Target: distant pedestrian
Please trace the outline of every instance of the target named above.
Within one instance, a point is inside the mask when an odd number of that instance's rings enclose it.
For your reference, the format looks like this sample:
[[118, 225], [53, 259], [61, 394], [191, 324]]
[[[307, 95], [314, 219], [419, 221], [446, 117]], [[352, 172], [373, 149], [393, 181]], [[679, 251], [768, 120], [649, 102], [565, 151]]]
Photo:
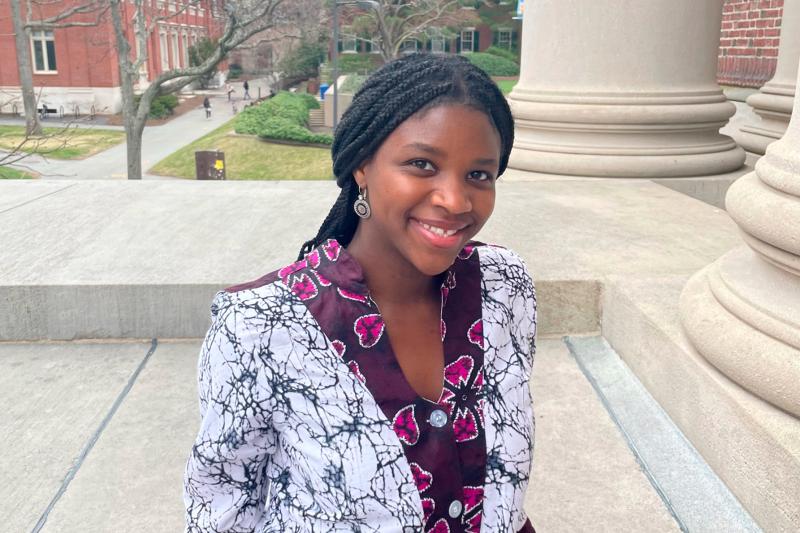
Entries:
[[245, 80], [243, 84], [243, 88], [244, 92], [243, 99], [251, 99], [249, 92], [249, 84], [247, 80]]
[[230, 83], [226, 83], [226, 89], [228, 100], [229, 101], [231, 101], [234, 90], [231, 84]]
[[206, 118], [209, 119], [211, 116], [211, 104], [209, 99], [207, 95], [204, 99], [203, 104], [205, 111]]

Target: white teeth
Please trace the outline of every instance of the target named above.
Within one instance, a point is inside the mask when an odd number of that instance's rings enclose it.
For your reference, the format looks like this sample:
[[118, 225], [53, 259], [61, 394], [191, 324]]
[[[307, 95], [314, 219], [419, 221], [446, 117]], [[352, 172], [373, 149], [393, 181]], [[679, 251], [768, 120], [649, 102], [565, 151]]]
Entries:
[[420, 222], [421, 225], [427, 230], [439, 236], [448, 237], [454, 235], [459, 230], [445, 230], [445, 229], [433, 226]]

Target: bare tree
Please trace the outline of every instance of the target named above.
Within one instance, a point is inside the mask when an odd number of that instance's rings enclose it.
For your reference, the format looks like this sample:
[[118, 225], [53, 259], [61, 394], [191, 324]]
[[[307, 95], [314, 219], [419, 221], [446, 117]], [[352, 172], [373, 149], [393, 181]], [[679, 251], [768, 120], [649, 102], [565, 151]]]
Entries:
[[398, 56], [405, 41], [422, 35], [432, 27], [442, 27], [457, 24], [464, 19], [472, 17], [474, 13], [465, 13], [460, 10], [461, 4], [458, 0], [378, 0], [377, 7], [354, 19], [354, 29], [359, 33], [366, 33], [378, 36], [376, 40], [383, 60], [388, 61]]
[[[24, 113], [26, 121], [26, 136], [30, 137], [43, 134], [37, 111], [38, 103], [34, 88], [32, 62], [30, 47], [31, 30], [49, 30], [79, 26], [95, 26], [99, 24], [104, 14], [108, 9], [108, 3], [101, 0], [88, 0], [71, 5], [65, 9], [49, 16], [42, 15], [44, 11], [52, 11], [53, 6], [65, 3], [61, 0], [25, 0], [25, 13], [20, 0], [10, 0], [17, 55], [18, 71], [22, 96]], [[86, 20], [80, 15], [94, 14], [94, 19]]]
[[174, 93], [213, 69], [226, 57], [227, 53], [254, 35], [289, 21], [294, 11], [285, 0], [229, 0], [219, 3], [225, 6], [219, 16], [224, 16], [224, 27], [213, 52], [199, 65], [165, 71], [153, 79], [136, 101], [134, 94], [134, 86], [141, 68], [147, 61], [148, 39], [159, 23], [176, 15], [190, 6], [196, 6], [200, 0], [188, 0], [173, 12], [165, 15], [162, 10], [151, 9], [153, 3], [146, 0], [132, 0], [134, 12], [132, 23], [133, 35], [129, 35], [122, 7], [124, 0], [106, 0], [110, 3], [111, 19], [115, 36], [115, 45], [119, 59], [123, 118], [126, 132], [127, 148], [127, 169], [128, 179], [142, 179], [141, 149], [143, 132], [152, 102], [158, 96]]

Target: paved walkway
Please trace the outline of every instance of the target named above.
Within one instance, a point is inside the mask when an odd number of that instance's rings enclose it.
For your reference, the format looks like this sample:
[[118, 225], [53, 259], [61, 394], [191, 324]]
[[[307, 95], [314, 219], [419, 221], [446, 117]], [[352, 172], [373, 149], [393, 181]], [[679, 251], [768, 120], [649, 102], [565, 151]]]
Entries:
[[[159, 161], [182, 147], [203, 136], [233, 117], [233, 106], [228, 101], [223, 89], [208, 92], [212, 105], [212, 117], [206, 120], [202, 105], [162, 125], [145, 127], [142, 144], [142, 167], [145, 172]], [[126, 142], [82, 160], [67, 160], [46, 159], [39, 156], [32, 156], [24, 159], [17, 167], [30, 169], [40, 174], [42, 179], [126, 179]], [[250, 93], [255, 99], [261, 86], [262, 94], [268, 93], [269, 86], [265, 79], [250, 80]], [[235, 90], [234, 99], [239, 112], [243, 107], [241, 98], [243, 94], [240, 82], [232, 83]], [[155, 175], [145, 174], [144, 179], [174, 179]], [[121, 127], [105, 126], [96, 126], [102, 128], [122, 129]], [[56, 121], [48, 121], [48, 125], [58, 125]], [[12, 119], [0, 123], [16, 123]]]

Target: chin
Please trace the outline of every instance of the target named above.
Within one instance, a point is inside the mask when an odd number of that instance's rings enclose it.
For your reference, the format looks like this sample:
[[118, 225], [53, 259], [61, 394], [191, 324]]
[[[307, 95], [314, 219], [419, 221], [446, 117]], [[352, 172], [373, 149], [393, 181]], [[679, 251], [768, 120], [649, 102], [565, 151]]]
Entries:
[[457, 253], [452, 254], [422, 257], [418, 257], [413, 263], [418, 271], [428, 276], [436, 276], [449, 269], [455, 261]]

